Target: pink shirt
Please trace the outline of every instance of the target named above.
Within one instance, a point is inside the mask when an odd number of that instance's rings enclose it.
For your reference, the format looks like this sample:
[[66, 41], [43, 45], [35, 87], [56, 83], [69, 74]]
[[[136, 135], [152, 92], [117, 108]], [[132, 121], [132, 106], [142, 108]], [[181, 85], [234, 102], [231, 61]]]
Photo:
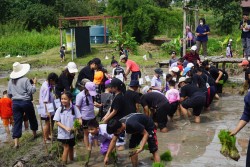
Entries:
[[165, 97], [166, 95], [166, 97], [168, 100], [170, 104], [180, 100], [180, 94], [178, 90], [176, 89], [171, 89], [167, 91]]
[[127, 68], [128, 69], [132, 72], [136, 72], [140, 71], [140, 69], [138, 65], [133, 61], [131, 60], [127, 60], [126, 64]]

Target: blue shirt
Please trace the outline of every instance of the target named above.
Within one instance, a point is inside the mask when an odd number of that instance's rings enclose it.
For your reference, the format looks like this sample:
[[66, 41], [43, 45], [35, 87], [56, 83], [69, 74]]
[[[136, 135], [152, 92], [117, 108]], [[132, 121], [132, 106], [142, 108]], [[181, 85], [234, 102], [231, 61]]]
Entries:
[[[75, 106], [70, 105], [72, 106], [68, 109], [64, 109], [61, 114], [61, 112], [62, 108], [60, 106], [57, 110], [54, 116], [53, 120], [61, 123], [67, 127], [72, 128], [73, 128], [74, 120], [78, 118], [81, 118], [81, 115], [79, 109]], [[74, 134], [67, 131], [59, 126], [58, 127], [58, 139], [70, 139], [74, 138]], [[72, 115], [72, 107], [74, 107], [74, 109], [75, 115]]]
[[249, 122], [250, 118], [250, 93], [249, 91], [245, 97], [244, 98], [245, 107], [244, 105], [244, 111], [242, 115], [240, 120], [245, 120], [243, 121]]
[[[202, 34], [206, 32], [210, 32], [210, 29], [208, 25], [202, 25], [204, 26], [199, 25], [196, 29], [196, 33], [198, 33]], [[204, 42], [208, 41], [208, 35], [206, 34], [207, 35], [197, 36], [197, 39], [195, 40]]]

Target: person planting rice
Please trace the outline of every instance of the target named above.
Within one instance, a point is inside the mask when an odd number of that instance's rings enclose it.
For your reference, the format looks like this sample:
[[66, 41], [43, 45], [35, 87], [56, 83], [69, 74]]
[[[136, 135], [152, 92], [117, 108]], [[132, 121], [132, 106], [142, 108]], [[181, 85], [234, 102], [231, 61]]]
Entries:
[[157, 90], [161, 92], [163, 89], [162, 84], [162, 80], [161, 82], [160, 76], [164, 75], [163, 74], [163, 73], [162, 69], [158, 68], [154, 70], [155, 73], [152, 79], [151, 80], [151, 87], [153, 90]]
[[130, 71], [132, 72], [131, 76], [131, 80], [139, 80], [140, 77], [141, 79], [141, 73], [138, 63], [137, 65], [134, 61], [127, 59], [129, 58], [124, 55], [121, 55], [120, 57], [120, 61], [123, 63], [125, 63], [127, 68], [125, 72], [125, 76], [127, 77], [127, 76], [130, 72]]
[[[232, 130], [230, 134], [231, 135], [237, 135], [237, 134], [250, 120], [250, 93], [249, 91], [245, 97], [244, 96], [244, 101], [245, 105], [244, 106], [244, 110], [239, 122], [235, 129]], [[250, 139], [249, 142], [247, 152], [246, 163], [246, 167], [250, 167]]]
[[119, 120], [114, 120], [108, 123], [107, 126], [107, 132], [110, 134], [114, 134], [105, 157], [104, 160], [104, 165], [108, 164], [110, 154], [114, 148], [119, 135], [125, 131], [127, 134], [131, 134], [131, 137], [129, 141], [129, 145], [131, 161], [133, 167], [137, 167], [138, 165], [138, 154], [143, 151], [146, 141], [148, 144], [149, 150], [153, 155], [154, 161], [156, 162], [160, 162], [160, 157], [158, 153], [158, 144], [157, 137], [155, 131], [155, 126], [153, 120], [145, 115], [140, 113], [133, 113], [126, 116]]

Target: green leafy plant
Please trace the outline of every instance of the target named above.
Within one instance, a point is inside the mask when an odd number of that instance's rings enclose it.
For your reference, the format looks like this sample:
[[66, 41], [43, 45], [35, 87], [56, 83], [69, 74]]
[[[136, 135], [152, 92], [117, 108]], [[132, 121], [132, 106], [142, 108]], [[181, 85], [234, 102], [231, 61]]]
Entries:
[[137, 50], [138, 44], [135, 39], [135, 37], [132, 37], [129, 33], [125, 32], [124, 32], [120, 34], [116, 34], [114, 37], [115, 40], [117, 40], [116, 44], [115, 42], [115, 47], [120, 47], [123, 43], [123, 47], [125, 48], [129, 48], [132, 52], [133, 50], [134, 54], [137, 54]]
[[178, 51], [180, 48], [180, 36], [178, 36], [178, 37], [171, 40], [170, 42], [166, 42], [161, 45], [161, 48], [165, 51], [169, 52], [173, 50], [174, 51]]
[[164, 161], [172, 161], [173, 158], [172, 158], [170, 150], [165, 151], [163, 154], [160, 155], [161, 160]]
[[236, 137], [234, 136], [230, 136], [230, 132], [226, 130], [221, 130], [218, 135], [219, 138], [222, 145], [220, 152], [220, 153], [226, 157], [228, 157], [236, 161], [238, 161], [240, 157], [239, 153], [235, 145], [236, 145]]
[[152, 167], [165, 167], [165, 164], [161, 162], [154, 162], [152, 165]]

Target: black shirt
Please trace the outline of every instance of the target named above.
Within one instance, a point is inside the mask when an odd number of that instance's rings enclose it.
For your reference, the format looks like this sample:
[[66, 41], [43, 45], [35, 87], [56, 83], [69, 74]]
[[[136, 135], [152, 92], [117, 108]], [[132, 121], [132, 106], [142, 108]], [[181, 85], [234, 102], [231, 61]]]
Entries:
[[167, 103], [168, 103], [168, 101], [166, 97], [162, 94], [157, 92], [151, 92], [144, 94], [141, 98], [141, 104], [143, 107], [148, 106], [149, 108], [153, 108], [155, 109], [162, 106]]
[[211, 66], [209, 70], [210, 73], [213, 79], [216, 80], [217, 79], [219, 75], [219, 71], [216, 67], [212, 66]]
[[[246, 32], [245, 33], [242, 29], [241, 38], [250, 38], [250, 31]], [[250, 20], [248, 20], [246, 21], [247, 25], [250, 25]], [[241, 21], [239, 27], [240, 29], [242, 24], [243, 26], [243, 21]]]
[[63, 72], [59, 77], [58, 82], [55, 87], [55, 91], [57, 96], [59, 97], [61, 96], [61, 92], [65, 91], [63, 90], [69, 91], [70, 91], [70, 90], [74, 77], [69, 74], [67, 75]]
[[114, 119], [120, 119], [125, 116], [126, 116], [126, 110], [125, 112], [126, 107], [125, 109], [126, 102], [123, 94], [121, 93], [120, 93], [115, 96], [111, 105], [111, 113], [114, 109], [117, 110], [117, 114], [112, 118]]
[[124, 95], [124, 96], [126, 100], [126, 114], [134, 113], [137, 112], [136, 109], [136, 103], [140, 103], [140, 98], [139, 93], [131, 90], [127, 90], [125, 94]]
[[94, 79], [94, 70], [91, 69], [90, 66], [85, 66], [82, 70], [81, 68], [81, 72], [80, 70], [77, 80], [76, 84], [77, 83], [81, 83], [79, 82], [83, 81], [81, 80], [86, 78], [89, 79], [92, 83]]
[[193, 80], [193, 85], [194, 83], [197, 87], [198, 85], [198, 88], [200, 88], [206, 91], [207, 90], [206, 85], [206, 81], [200, 76], [196, 74], [194, 74], [192, 78]]
[[131, 134], [139, 133], [142, 134], [144, 130], [149, 131], [154, 129], [154, 124], [152, 118], [146, 116], [146, 115], [139, 113], [133, 113], [125, 117], [120, 120], [123, 124], [124, 122], [126, 126], [126, 133]]
[[195, 85], [193, 84], [188, 84], [184, 86], [181, 88], [180, 98], [181, 97], [191, 97], [196, 94], [198, 93], [205, 94], [201, 91], [202, 90]]

